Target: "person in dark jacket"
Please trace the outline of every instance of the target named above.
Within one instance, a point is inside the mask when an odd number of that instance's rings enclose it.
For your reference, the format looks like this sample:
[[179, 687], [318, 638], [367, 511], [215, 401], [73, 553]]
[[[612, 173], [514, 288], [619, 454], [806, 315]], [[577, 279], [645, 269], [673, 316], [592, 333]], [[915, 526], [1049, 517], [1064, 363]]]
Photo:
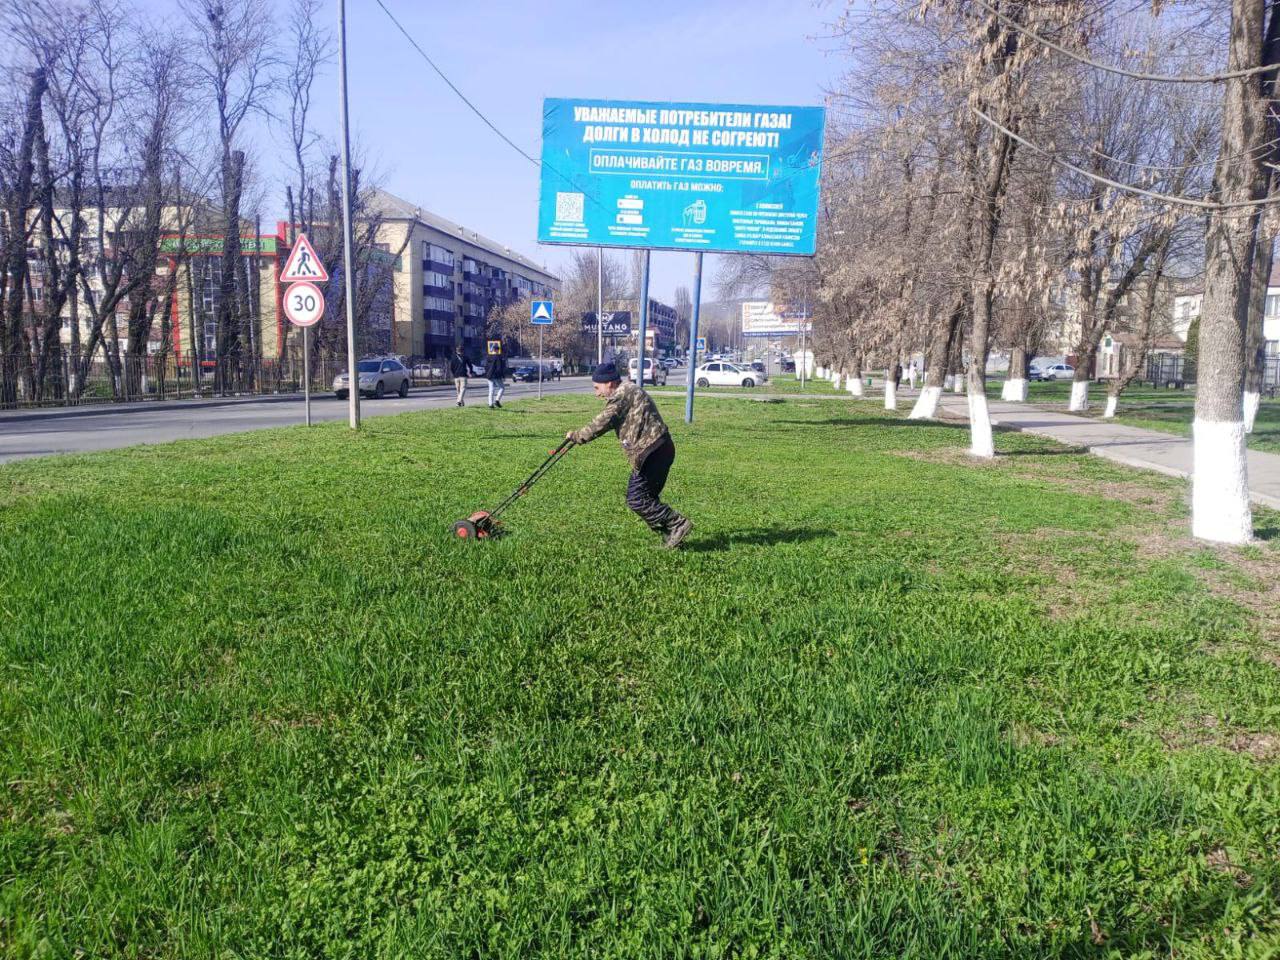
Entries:
[[504, 379], [507, 374], [507, 363], [504, 355], [500, 352], [487, 356], [484, 370], [484, 375], [488, 381], [489, 391], [489, 408], [501, 408], [500, 401], [505, 388]]
[[604, 410], [583, 428], [566, 434], [566, 438], [577, 444], [585, 444], [611, 430], [616, 432], [621, 446], [632, 467], [627, 493], [627, 504], [650, 528], [664, 537], [664, 546], [672, 550], [680, 545], [693, 528], [691, 521], [660, 500], [675, 454], [675, 447], [667, 427], [651, 397], [638, 384], [629, 381], [624, 384], [614, 362], [599, 364], [592, 377], [596, 396], [606, 401]]
[[462, 352], [462, 348], [459, 345], [449, 359], [449, 369], [457, 391], [456, 405], [460, 407], [464, 406], [465, 395], [469, 370], [469, 366]]
[[895, 389], [900, 387], [903, 375], [903, 368], [900, 361], [895, 361], [892, 371], [892, 378]]

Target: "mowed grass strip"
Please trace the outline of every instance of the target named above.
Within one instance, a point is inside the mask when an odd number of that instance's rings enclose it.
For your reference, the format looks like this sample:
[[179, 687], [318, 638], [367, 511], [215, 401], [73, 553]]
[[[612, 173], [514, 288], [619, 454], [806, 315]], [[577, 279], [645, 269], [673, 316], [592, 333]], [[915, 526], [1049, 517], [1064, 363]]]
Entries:
[[495, 412], [471, 408], [369, 420], [355, 437], [338, 424], [3, 466], [0, 479], [0, 954], [17, 957], [1273, 957], [1280, 951], [1280, 780], [1272, 748], [1280, 722], [1280, 662], [1248, 608], [1274, 586], [1276, 520], [1260, 514], [1261, 546], [1226, 553], [1187, 547], [1167, 532], [1184, 522], [1183, 484], [1137, 474], [1024, 435], [999, 435], [996, 464], [968, 461], [965, 429], [897, 420], [852, 400], [703, 404], [691, 429], [680, 423], [681, 399], [661, 398], [679, 448], [667, 498], [698, 523], [686, 550], [667, 554], [622, 504], [627, 470], [612, 437], [576, 451], [510, 512], [508, 538], [485, 544], [450, 541], [449, 523], [503, 497], [598, 401], [561, 397]]

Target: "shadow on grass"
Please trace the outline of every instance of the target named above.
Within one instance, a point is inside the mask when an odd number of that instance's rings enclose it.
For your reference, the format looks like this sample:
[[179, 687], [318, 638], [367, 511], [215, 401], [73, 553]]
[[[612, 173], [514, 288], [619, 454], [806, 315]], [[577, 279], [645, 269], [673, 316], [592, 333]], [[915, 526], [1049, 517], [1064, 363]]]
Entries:
[[968, 423], [955, 423], [887, 417], [882, 418], [869, 417], [865, 418], [831, 418], [819, 420], [778, 420], [773, 422], [780, 424], [790, 424], [812, 426], [870, 426], [905, 427], [920, 429], [968, 430]]
[[1077, 446], [1055, 449], [1037, 449], [1027, 450], [997, 451], [997, 458], [1016, 457], [1074, 456], [1089, 453], [1088, 448]]
[[1257, 540], [1264, 541], [1271, 541], [1280, 538], [1280, 526], [1271, 525], [1259, 526], [1255, 528], [1254, 535]]
[[784, 543], [801, 543], [834, 536], [832, 531], [804, 527], [784, 528], [756, 528], [718, 534], [710, 537], [698, 539], [685, 545], [684, 550], [695, 552], [711, 552], [727, 550], [735, 546], [752, 545], [774, 545]]

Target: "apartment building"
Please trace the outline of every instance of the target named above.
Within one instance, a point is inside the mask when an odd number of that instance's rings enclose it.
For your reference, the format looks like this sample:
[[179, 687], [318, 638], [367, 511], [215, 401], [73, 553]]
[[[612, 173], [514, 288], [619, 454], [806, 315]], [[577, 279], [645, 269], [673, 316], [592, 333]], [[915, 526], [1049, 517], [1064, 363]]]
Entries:
[[561, 285], [558, 278], [511, 248], [384, 191], [375, 191], [369, 206], [381, 219], [378, 237], [381, 246], [399, 255], [393, 278], [394, 353], [414, 357], [444, 357], [460, 344], [469, 355], [483, 355], [486, 321], [492, 311], [513, 300], [529, 297], [553, 298]]

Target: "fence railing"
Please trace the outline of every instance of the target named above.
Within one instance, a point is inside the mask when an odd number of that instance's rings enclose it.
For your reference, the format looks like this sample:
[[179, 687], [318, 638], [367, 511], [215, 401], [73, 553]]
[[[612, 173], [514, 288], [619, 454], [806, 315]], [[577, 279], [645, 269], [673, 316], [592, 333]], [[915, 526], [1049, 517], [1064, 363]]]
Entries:
[[1195, 361], [1187, 362], [1183, 356], [1168, 354], [1153, 354], [1148, 356], [1145, 374], [1142, 379], [1150, 383], [1154, 387], [1174, 387], [1181, 388], [1196, 381]]
[[[71, 406], [138, 401], [294, 394], [303, 392], [304, 365], [300, 349], [276, 358], [243, 358], [232, 355], [219, 360], [186, 354], [104, 357], [99, 353], [92, 361], [75, 363], [69, 354], [59, 354], [41, 364], [37, 357], [0, 354], [0, 409]], [[309, 371], [310, 388], [315, 394], [330, 391], [335, 376], [347, 369], [346, 359], [312, 356]], [[449, 382], [447, 366], [437, 361], [410, 365], [415, 387]]]

